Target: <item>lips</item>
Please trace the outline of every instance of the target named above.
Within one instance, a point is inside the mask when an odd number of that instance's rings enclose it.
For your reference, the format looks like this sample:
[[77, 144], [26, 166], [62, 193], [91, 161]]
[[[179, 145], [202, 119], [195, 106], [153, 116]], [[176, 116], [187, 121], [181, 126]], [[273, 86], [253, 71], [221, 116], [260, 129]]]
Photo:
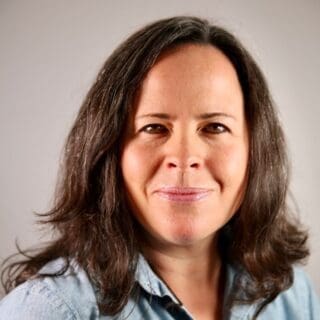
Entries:
[[208, 196], [212, 190], [204, 188], [186, 187], [165, 187], [157, 190], [155, 192], [159, 197], [165, 200], [176, 202], [194, 202], [202, 200]]

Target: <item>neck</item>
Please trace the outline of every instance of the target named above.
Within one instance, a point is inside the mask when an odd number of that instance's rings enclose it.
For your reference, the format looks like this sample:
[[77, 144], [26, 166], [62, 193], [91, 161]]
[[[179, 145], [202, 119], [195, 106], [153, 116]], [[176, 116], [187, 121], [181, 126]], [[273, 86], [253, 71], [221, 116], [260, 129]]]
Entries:
[[221, 260], [218, 253], [216, 240], [213, 240], [209, 243], [205, 243], [194, 245], [180, 247], [178, 246], [172, 246], [158, 245], [157, 247], [148, 245], [144, 248], [143, 252], [146, 257], [156, 272], [167, 282], [171, 277], [178, 278], [182, 281], [190, 282], [193, 281], [202, 283], [213, 284], [220, 274], [221, 266]]
[[145, 246], [143, 252], [145, 256], [150, 263], [155, 272], [159, 275], [175, 295], [187, 308], [192, 313], [200, 319], [207, 319], [206, 317], [202, 317], [204, 313], [211, 315], [215, 315], [214, 319], [220, 319], [222, 310], [222, 305], [221, 300], [223, 296], [224, 284], [224, 276], [222, 263], [217, 248], [217, 243], [214, 239], [210, 244], [203, 244], [195, 246], [175, 247], [157, 246]]

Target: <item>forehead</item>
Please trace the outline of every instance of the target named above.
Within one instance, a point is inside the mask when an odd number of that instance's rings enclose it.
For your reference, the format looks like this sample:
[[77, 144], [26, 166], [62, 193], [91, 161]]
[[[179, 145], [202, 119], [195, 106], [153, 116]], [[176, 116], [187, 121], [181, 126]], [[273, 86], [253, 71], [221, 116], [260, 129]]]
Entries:
[[156, 76], [166, 76], [167, 72], [172, 73], [178, 69], [180, 70], [180, 74], [187, 73], [194, 73], [194, 76], [198, 75], [201, 70], [202, 74], [206, 69], [208, 72], [231, 73], [237, 74], [232, 64], [228, 58], [220, 49], [208, 44], [184, 44], [176, 47], [170, 48], [162, 53], [148, 73], [146, 79]]
[[237, 103], [242, 105], [242, 92], [235, 68], [226, 56], [218, 49], [210, 45], [185, 44], [169, 50], [160, 55], [154, 66], [150, 69], [143, 81], [135, 100], [136, 112], [140, 113], [161, 107], [170, 110], [174, 109], [178, 105], [190, 106], [190, 105], [207, 107], [207, 105], [227, 105], [232, 106]]

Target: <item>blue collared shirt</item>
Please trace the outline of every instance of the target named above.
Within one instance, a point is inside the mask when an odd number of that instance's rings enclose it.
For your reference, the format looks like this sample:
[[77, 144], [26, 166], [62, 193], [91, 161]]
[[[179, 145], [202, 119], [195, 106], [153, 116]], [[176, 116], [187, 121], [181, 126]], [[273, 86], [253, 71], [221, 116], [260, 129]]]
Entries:
[[[137, 320], [141, 319], [160, 320], [170, 320], [174, 319], [189, 320], [194, 319], [190, 313], [177, 299], [162, 280], [154, 273], [145, 259], [140, 255], [137, 267], [136, 279], [141, 288], [138, 298], [132, 297], [120, 313], [115, 316], [105, 316], [101, 315], [97, 306], [95, 289], [90, 282], [86, 273], [83, 269], [73, 262], [71, 268], [62, 276], [31, 279], [20, 285], [12, 291], [0, 301], [0, 320], [34, 320], [93, 320], [98, 319], [105, 320], [118, 319]], [[320, 306], [319, 301], [305, 273], [299, 268], [294, 268], [294, 282], [291, 288], [281, 293], [273, 302], [269, 304], [259, 316], [258, 320], [320, 320]], [[252, 305], [236, 305], [226, 313], [224, 319], [237, 320], [251, 320], [257, 305]], [[52, 273], [58, 271], [63, 265], [63, 259], [58, 259], [48, 263], [39, 273]], [[232, 291], [235, 270], [228, 266], [225, 294], [227, 297]]]

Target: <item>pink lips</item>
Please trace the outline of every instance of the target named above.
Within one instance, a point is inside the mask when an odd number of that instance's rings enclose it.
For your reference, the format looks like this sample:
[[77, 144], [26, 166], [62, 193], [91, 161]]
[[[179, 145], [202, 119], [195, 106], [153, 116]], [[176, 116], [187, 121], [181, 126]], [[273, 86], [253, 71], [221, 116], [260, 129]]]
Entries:
[[159, 189], [155, 192], [158, 196], [166, 200], [178, 202], [193, 202], [198, 201], [203, 199], [209, 195], [210, 191], [209, 189], [184, 187], [183, 188], [179, 187], [165, 187]]

